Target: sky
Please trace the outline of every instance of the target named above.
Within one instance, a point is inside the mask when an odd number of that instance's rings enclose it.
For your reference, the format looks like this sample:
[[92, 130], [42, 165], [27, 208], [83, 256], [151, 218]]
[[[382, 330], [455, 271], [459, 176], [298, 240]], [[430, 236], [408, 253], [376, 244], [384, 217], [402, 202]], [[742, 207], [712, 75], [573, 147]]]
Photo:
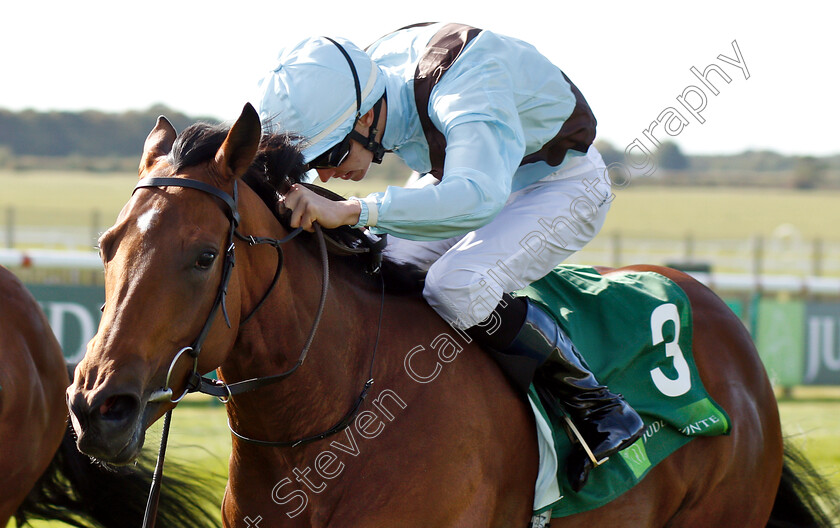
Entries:
[[[598, 119], [598, 137], [623, 150], [638, 140], [650, 146], [645, 130], [659, 140], [671, 139], [689, 154], [737, 153], [746, 150], [771, 150], [790, 155], [828, 155], [840, 153], [838, 67], [840, 3], [803, 0], [776, 9], [781, 2], [728, 1], [672, 2], [661, 1], [610, 2], [517, 1], [483, 0], [367, 1], [197, 0], [57, 1], [5, 2], [0, 9], [0, 108], [74, 111], [91, 109], [105, 111], [144, 110], [157, 103], [191, 115], [233, 121], [253, 94], [257, 81], [270, 69], [279, 49], [311, 35], [344, 36], [362, 47], [394, 29], [419, 21], [453, 21], [491, 30], [528, 41], [560, 67], [582, 91]], [[692, 66], [701, 72], [714, 63], [731, 78], [729, 84], [712, 71], [708, 79], [718, 92], [715, 96], [691, 71]], [[695, 108], [706, 106], [692, 114], [678, 99]], [[670, 119], [671, 136], [663, 128]], [[743, 65], [727, 63], [721, 55]]]

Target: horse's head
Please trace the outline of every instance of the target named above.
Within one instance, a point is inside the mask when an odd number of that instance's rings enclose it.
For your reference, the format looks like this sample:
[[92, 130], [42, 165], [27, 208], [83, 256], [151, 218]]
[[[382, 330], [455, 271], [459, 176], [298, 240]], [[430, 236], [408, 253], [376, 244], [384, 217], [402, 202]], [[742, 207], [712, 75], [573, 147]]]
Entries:
[[[104, 266], [106, 298], [101, 322], [66, 394], [79, 449], [86, 454], [115, 463], [126, 463], [134, 459], [142, 446], [145, 428], [166, 412], [183, 393], [190, 372], [205, 373], [218, 367], [235, 342], [240, 316], [240, 285], [236, 274], [230, 274], [226, 288], [223, 283], [232, 263], [226, 253], [231, 244], [237, 213], [234, 201], [236, 182], [248, 170], [260, 145], [261, 127], [258, 116], [249, 104], [230, 130], [206, 127], [197, 131], [197, 135], [218, 134], [216, 138], [183, 139], [166, 119], [161, 117], [145, 142], [140, 168], [140, 182], [115, 223], [100, 239], [100, 251]], [[190, 185], [152, 180], [148, 178], [175, 178]]]

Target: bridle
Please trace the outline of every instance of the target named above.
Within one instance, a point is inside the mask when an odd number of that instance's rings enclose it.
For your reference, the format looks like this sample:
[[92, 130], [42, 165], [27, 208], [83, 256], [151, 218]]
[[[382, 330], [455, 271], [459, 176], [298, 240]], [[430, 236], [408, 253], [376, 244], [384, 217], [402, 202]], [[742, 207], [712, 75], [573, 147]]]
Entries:
[[[265, 293], [246, 317], [240, 322], [240, 326], [248, 322], [267, 299], [277, 284], [283, 267], [283, 256], [282, 245], [300, 234], [303, 229], [297, 228], [281, 239], [242, 235], [238, 230], [239, 222], [237, 182], [234, 180], [232, 196], [218, 188], [200, 181], [173, 177], [148, 177], [140, 180], [136, 185], [133, 192], [141, 188], [156, 187], [178, 187], [195, 189], [208, 194], [220, 200], [230, 225], [228, 232], [220, 282], [215, 299], [204, 325], [192, 344], [179, 350], [170, 364], [164, 387], [151, 393], [148, 402], [178, 403], [189, 393], [198, 392], [215, 396], [225, 404], [235, 395], [255, 390], [281, 381], [292, 375], [304, 362], [316, 334], [325, 307], [329, 283], [328, 259], [324, 234], [317, 222], [314, 226], [317, 235], [323, 270], [322, 287], [317, 311], [311, 329], [297, 360], [291, 368], [279, 374], [230, 383], [201, 376], [198, 370], [198, 358], [203, 344], [220, 308], [229, 329], [231, 325], [226, 306], [227, 288], [235, 262], [235, 243], [237, 239], [251, 246], [266, 244], [275, 248], [277, 252], [277, 267], [271, 283]], [[275, 447], [294, 447], [323, 439], [346, 429], [357, 415], [373, 382], [373, 369], [378, 343], [384, 305], [384, 283], [382, 283], [382, 301], [380, 307], [379, 322], [367, 379], [357, 399], [349, 411], [333, 426], [320, 433], [288, 441], [273, 441], [250, 438], [235, 431], [228, 418], [228, 426], [232, 434], [241, 440], [256, 445]], [[155, 517], [172, 409], [165, 414], [161, 443], [143, 526], [149, 528], [154, 528]], [[185, 353], [193, 359], [193, 365], [184, 389], [180, 396], [174, 398], [170, 382], [175, 365]]]

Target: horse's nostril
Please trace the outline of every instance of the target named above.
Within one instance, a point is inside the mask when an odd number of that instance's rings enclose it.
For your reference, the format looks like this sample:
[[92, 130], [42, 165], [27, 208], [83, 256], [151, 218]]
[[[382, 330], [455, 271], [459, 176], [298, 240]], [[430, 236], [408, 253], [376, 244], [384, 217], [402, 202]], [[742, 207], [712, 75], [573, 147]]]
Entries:
[[89, 407], [82, 396], [77, 393], [71, 396], [68, 392], [67, 399], [71, 418], [73, 418], [80, 427], [85, 428], [88, 422]]
[[139, 403], [135, 397], [128, 395], [115, 395], [109, 397], [99, 406], [98, 410], [103, 420], [112, 421], [122, 421], [132, 416], [137, 410]]

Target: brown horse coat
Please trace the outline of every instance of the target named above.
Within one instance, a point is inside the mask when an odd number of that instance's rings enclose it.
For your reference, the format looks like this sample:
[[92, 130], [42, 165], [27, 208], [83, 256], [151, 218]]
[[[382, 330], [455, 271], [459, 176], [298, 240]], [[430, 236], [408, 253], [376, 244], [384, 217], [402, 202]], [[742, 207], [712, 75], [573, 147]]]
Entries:
[[49, 464], [59, 445], [65, 431], [67, 410], [64, 398], [64, 390], [69, 384], [68, 374], [59, 345], [42, 311], [32, 296], [12, 273], [0, 265], [0, 526], [4, 526]]
[[[524, 527], [529, 522], [538, 459], [533, 421], [526, 403], [515, 395], [497, 368], [476, 345], [463, 343], [419, 297], [386, 295], [372, 390], [350, 427], [324, 440], [294, 447], [258, 447], [234, 437], [223, 515], [226, 527], [258, 526], [423, 527]], [[107, 301], [102, 323], [68, 393], [81, 449], [105, 459], [126, 461], [140, 448], [144, 429], [173, 405], [149, 400], [163, 385], [175, 352], [192, 342], [204, 324], [219, 285], [220, 264], [229, 224], [216, 199], [205, 193], [171, 184], [138, 190], [102, 241]], [[568, 527], [618, 526], [649, 527], [765, 526], [770, 515], [781, 475], [783, 450], [778, 413], [769, 381], [745, 328], [717, 296], [685, 274], [660, 267], [635, 267], [667, 275], [687, 292], [694, 312], [694, 357], [706, 389], [733, 419], [731, 435], [695, 439], [652, 470], [640, 484], [605, 507], [555, 521], [552, 525]], [[263, 440], [291, 440], [324, 431], [347, 414], [367, 378], [380, 314], [380, 292], [375, 282], [362, 279], [356, 269], [333, 261], [325, 311], [306, 363], [282, 383], [234, 397], [227, 407], [231, 427], [240, 434]], [[276, 288], [249, 322], [241, 324], [270, 286], [277, 258], [270, 247], [237, 248], [235, 268], [226, 292], [230, 327], [217, 315], [198, 362], [201, 373], [216, 368], [227, 383], [286, 371], [294, 364], [316, 316], [322, 266], [314, 242], [293, 242], [283, 245], [284, 267]], [[170, 154], [177, 135], [167, 121], [161, 119], [147, 140], [140, 175], [200, 180], [232, 195], [234, 185], [248, 169], [259, 145], [260, 127], [256, 113], [248, 106], [212, 156], [194, 165], [173, 168]], [[240, 233], [281, 238], [287, 233], [264, 202], [247, 186], [239, 184]], [[186, 380], [190, 362], [182, 361], [173, 368], [173, 379]], [[181, 394], [184, 384], [173, 383], [174, 394]]]

